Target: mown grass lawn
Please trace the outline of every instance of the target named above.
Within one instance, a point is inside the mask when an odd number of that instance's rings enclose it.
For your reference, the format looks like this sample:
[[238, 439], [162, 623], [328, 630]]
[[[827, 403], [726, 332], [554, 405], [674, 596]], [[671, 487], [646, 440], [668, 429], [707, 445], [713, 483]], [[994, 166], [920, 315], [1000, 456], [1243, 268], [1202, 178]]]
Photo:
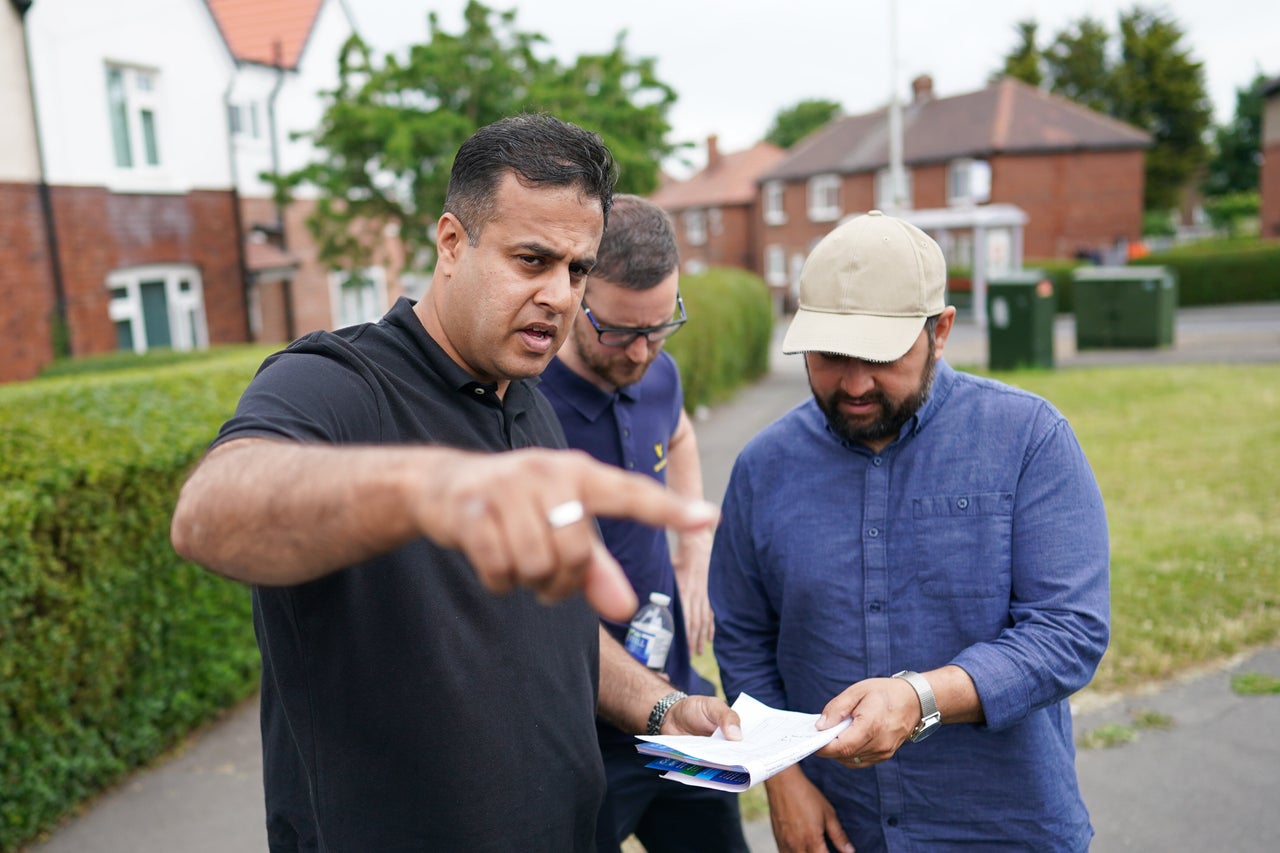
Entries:
[[1106, 503], [1112, 543], [1112, 641], [1090, 690], [1108, 692], [1167, 678], [1280, 637], [1280, 365], [1190, 365], [999, 374], [1000, 378], [1047, 397], [1069, 418], [1092, 464]]

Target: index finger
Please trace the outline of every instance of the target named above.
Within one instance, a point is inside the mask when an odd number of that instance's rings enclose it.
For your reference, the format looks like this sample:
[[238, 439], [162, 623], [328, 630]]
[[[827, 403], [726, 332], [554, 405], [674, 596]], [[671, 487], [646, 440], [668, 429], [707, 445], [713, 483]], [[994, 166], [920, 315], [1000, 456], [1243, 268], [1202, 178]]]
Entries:
[[589, 460], [580, 475], [580, 492], [584, 505], [591, 514], [613, 518], [628, 518], [651, 526], [671, 528], [681, 532], [693, 532], [713, 527], [719, 519], [719, 509], [707, 501], [691, 501], [680, 496], [648, 477]]
[[630, 583], [620, 566], [593, 532], [592, 557], [582, 581], [583, 595], [591, 607], [600, 615], [615, 622], [626, 623], [635, 614], [638, 602]]

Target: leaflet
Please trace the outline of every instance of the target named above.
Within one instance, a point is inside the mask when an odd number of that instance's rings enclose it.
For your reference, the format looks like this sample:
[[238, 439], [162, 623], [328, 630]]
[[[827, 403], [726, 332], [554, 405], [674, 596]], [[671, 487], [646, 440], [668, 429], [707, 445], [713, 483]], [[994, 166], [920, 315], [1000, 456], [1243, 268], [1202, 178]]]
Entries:
[[690, 785], [733, 791], [744, 791], [796, 763], [826, 745], [848, 726], [852, 720], [845, 719], [828, 729], [820, 731], [815, 728], [819, 715], [774, 709], [743, 693], [732, 706], [741, 719], [743, 735], [742, 741], [728, 741], [718, 728], [711, 736], [640, 736], [639, 753], [658, 757], [647, 766], [665, 770], [662, 777]]

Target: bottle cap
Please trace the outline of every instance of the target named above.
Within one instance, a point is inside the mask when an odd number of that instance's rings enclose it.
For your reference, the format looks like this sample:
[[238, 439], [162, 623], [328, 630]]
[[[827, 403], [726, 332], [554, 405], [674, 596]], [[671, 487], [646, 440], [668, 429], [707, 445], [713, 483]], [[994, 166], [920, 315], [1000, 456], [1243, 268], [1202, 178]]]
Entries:
[[671, 599], [669, 595], [659, 592], [652, 592], [649, 597], [650, 602], [662, 607], [666, 607], [669, 606]]

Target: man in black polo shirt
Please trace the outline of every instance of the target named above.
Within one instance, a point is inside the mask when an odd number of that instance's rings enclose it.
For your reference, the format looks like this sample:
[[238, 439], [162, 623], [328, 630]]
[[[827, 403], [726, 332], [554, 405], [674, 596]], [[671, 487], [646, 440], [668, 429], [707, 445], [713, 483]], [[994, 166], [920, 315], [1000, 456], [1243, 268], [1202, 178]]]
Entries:
[[718, 700], [698, 696], [670, 704], [670, 684], [645, 670], [599, 630], [595, 613], [624, 621], [635, 607], [634, 594], [595, 533], [592, 515], [632, 517], [649, 524], [696, 531], [714, 523], [714, 509], [678, 499], [651, 481], [564, 451], [563, 435], [533, 383], [568, 333], [608, 215], [615, 166], [598, 137], [547, 116], [516, 116], [481, 129], [458, 152], [437, 234], [438, 260], [429, 294], [416, 305], [402, 299], [377, 323], [308, 335], [267, 360], [180, 495], [171, 533], [178, 552], [218, 573], [253, 585], [255, 627], [263, 660], [262, 719], [268, 833], [271, 850], [590, 850], [603, 777], [592, 724], [597, 711], [625, 731], [708, 734], [719, 724], [735, 735], [737, 717]]

